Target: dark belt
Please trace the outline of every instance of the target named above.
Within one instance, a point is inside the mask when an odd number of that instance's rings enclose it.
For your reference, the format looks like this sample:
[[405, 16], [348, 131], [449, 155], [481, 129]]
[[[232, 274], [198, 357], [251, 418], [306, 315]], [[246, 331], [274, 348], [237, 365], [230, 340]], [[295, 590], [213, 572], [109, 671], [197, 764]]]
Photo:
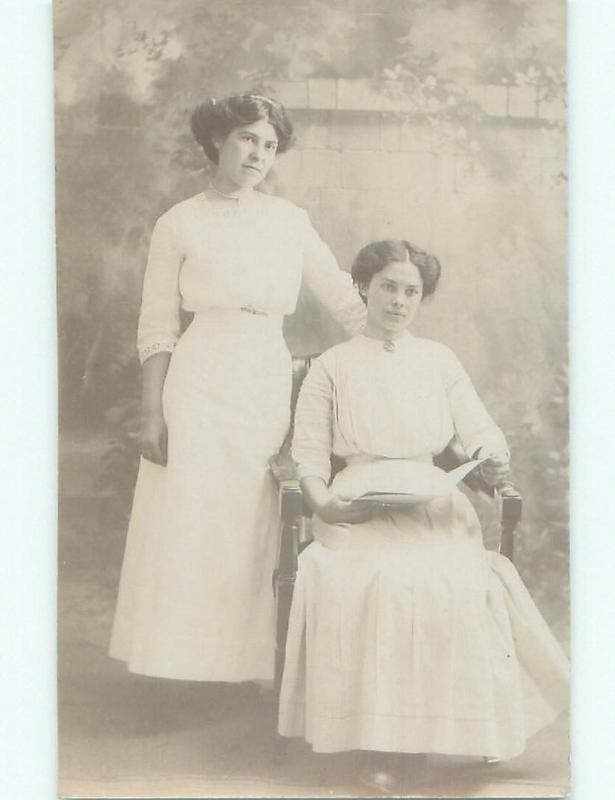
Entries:
[[240, 307], [240, 311], [255, 315], [265, 316], [269, 316], [268, 313], [257, 309], [250, 305]]

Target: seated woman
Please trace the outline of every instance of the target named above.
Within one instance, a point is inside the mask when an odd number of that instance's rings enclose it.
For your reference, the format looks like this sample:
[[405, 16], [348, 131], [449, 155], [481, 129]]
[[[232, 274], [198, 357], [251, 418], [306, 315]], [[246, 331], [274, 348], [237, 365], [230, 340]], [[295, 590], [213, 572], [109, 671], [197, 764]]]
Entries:
[[[435, 499], [400, 507], [353, 499], [346, 477], [351, 469], [364, 489], [361, 466], [379, 463], [396, 483], [409, 463], [430, 464], [455, 434], [469, 455], [486, 459], [480, 467], [484, 479], [495, 486], [507, 476], [509, 456], [505, 439], [486, 411], [462, 366], [449, 348], [408, 331], [423, 299], [434, 292], [441, 271], [438, 260], [405, 241], [388, 240], [369, 244], [357, 256], [351, 273], [367, 305], [368, 319], [364, 333], [327, 351], [315, 361], [303, 385], [296, 410], [293, 456], [298, 465], [303, 491], [313, 511], [314, 542], [301, 556], [291, 615], [280, 704], [279, 731], [286, 736], [303, 736], [318, 753], [356, 750], [477, 756], [489, 759], [509, 759], [524, 751], [528, 737], [553, 720], [568, 705], [568, 662], [509, 559], [484, 549], [480, 525], [471, 503], [458, 489]], [[343, 458], [348, 466], [329, 485], [331, 453]], [[343, 496], [335, 487], [344, 484]]]

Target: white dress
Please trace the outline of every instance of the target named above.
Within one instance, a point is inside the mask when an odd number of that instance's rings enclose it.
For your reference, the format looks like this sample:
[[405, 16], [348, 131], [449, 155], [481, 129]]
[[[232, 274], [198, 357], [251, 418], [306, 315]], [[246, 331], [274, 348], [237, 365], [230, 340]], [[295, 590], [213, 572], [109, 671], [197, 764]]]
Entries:
[[[522, 751], [529, 736], [552, 720], [568, 703], [567, 661], [509, 559], [484, 549], [479, 522], [470, 501], [457, 488], [452, 495], [409, 508], [381, 511], [371, 521], [354, 525], [330, 525], [313, 518], [314, 542], [302, 552], [292, 606], [280, 706], [279, 731], [284, 735], [305, 737], [317, 752], [331, 752], [355, 749], [511, 758]], [[384, 459], [399, 459], [430, 463], [456, 433], [469, 455], [484, 446], [497, 453], [507, 450], [504, 438], [487, 413], [462, 366], [447, 347], [408, 334], [388, 353], [380, 342], [360, 335], [317, 358], [303, 385], [296, 412], [293, 454], [302, 475], [329, 478], [331, 451], [353, 465]]]
[[[311, 225], [305, 211], [280, 198], [254, 193], [250, 199], [232, 207], [210, 203], [202, 193], [174, 206], [158, 220], [153, 233], [145, 277], [138, 338], [141, 360], [158, 351], [173, 351], [163, 391], [163, 410], [168, 429], [168, 462], [164, 468], [142, 458], [134, 497], [110, 649], [111, 655], [127, 662], [130, 671], [155, 676], [191, 680], [236, 682], [274, 677], [274, 610], [272, 579], [278, 547], [278, 508], [267, 460], [278, 451], [288, 429], [291, 379], [290, 358], [282, 334], [282, 317], [293, 312], [302, 278], [349, 333], [360, 328], [365, 311], [348, 274], [342, 271]], [[180, 339], [180, 308], [195, 312], [194, 320]]]

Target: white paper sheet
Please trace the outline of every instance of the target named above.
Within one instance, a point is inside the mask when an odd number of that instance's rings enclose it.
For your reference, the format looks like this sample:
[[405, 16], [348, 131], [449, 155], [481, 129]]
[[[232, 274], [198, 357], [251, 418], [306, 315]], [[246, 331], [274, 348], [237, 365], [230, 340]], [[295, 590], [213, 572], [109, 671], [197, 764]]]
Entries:
[[374, 500], [390, 505], [412, 505], [448, 495], [462, 479], [481, 463], [484, 459], [469, 461], [450, 471], [446, 472], [432, 465], [394, 459], [387, 459], [363, 464], [354, 464], [347, 467], [336, 479], [335, 490], [340, 495], [359, 499]]

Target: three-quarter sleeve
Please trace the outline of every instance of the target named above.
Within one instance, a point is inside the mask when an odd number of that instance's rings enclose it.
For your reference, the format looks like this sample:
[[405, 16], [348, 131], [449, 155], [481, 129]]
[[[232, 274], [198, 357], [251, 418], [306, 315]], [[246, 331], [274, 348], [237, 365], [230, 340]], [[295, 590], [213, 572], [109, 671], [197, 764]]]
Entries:
[[292, 448], [292, 456], [297, 465], [299, 478], [320, 477], [328, 484], [331, 472], [330, 456], [332, 451], [333, 429], [333, 381], [321, 358], [314, 361], [308, 374], [303, 381], [296, 407]]
[[467, 373], [455, 355], [447, 348], [442, 348], [441, 353], [446, 393], [456, 433], [462, 445], [469, 456], [473, 457], [483, 448], [485, 453], [503, 457], [509, 457], [509, 450], [504, 436], [487, 411], [476, 391]]
[[365, 324], [366, 314], [365, 305], [361, 299], [349, 273], [341, 270], [333, 254], [312, 225], [306, 212], [304, 210], [304, 235], [303, 240], [304, 252], [303, 275], [306, 283], [319, 301], [337, 322], [341, 324], [349, 335], [354, 335], [362, 330]]
[[178, 243], [174, 224], [170, 216], [166, 214], [159, 218], [153, 230], [143, 285], [142, 302], [137, 335], [137, 346], [141, 363], [153, 354], [163, 351], [172, 352], [180, 334], [180, 315], [181, 297], [179, 287], [179, 274], [183, 259], [183, 253]]

